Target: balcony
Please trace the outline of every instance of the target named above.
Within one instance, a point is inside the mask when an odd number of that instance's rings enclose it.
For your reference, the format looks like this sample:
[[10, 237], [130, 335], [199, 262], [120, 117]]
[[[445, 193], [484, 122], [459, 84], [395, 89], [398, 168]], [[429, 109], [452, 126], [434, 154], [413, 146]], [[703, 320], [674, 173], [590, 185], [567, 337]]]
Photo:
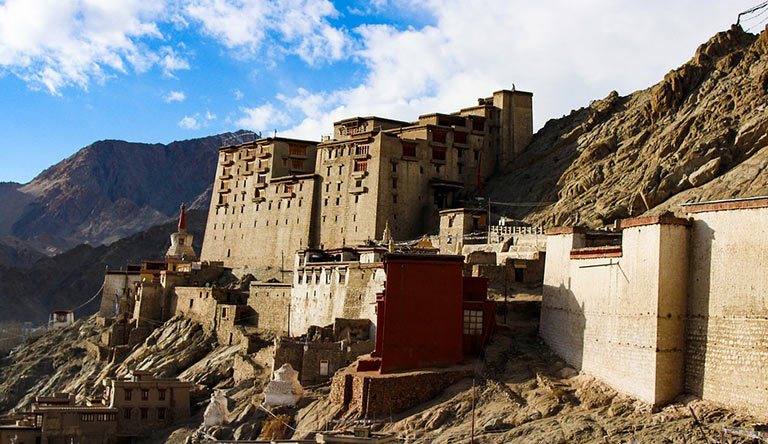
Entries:
[[232, 178], [233, 177], [231, 173], [227, 172], [219, 176], [219, 179], [223, 180], [227, 180]]
[[279, 193], [278, 192], [278, 197], [282, 199], [288, 199], [293, 198], [296, 196], [294, 192], [292, 191], [283, 191]]
[[249, 176], [254, 174], [254, 171], [252, 170], [247, 170], [240, 174], [243, 176]]
[[358, 186], [360, 187], [353, 187], [349, 189], [350, 194], [354, 194], [357, 195], [365, 193], [368, 191], [367, 187], [363, 186]]
[[220, 188], [218, 192], [221, 193], [227, 193], [231, 192], [231, 188], [227, 187], [225, 188]]
[[262, 159], [266, 159], [271, 157], [271, 153], [268, 151], [264, 151], [255, 154], [256, 157]]
[[234, 164], [234, 159], [230, 158], [226, 158], [222, 161], [221, 165], [224, 166], [230, 166]]
[[257, 189], [264, 189], [267, 187], [267, 183], [265, 182], [259, 182], [254, 185], [254, 187]]
[[256, 168], [256, 173], [261, 174], [265, 174], [269, 172], [270, 170], [271, 169], [267, 166], [262, 167]]

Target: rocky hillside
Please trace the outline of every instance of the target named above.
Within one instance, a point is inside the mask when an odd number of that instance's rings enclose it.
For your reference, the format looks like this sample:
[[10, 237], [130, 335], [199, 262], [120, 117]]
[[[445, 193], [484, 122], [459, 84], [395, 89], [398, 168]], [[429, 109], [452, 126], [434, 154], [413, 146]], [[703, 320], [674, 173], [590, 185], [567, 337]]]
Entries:
[[700, 46], [691, 60], [669, 73], [656, 85], [623, 97], [614, 92], [607, 97], [559, 119], [549, 121], [535, 136], [528, 150], [488, 185], [493, 200], [508, 202], [538, 202], [536, 207], [515, 207], [510, 213], [534, 223], [561, 225], [583, 224], [595, 227], [610, 224], [616, 219], [677, 209], [681, 202], [764, 195], [768, 193], [768, 30], [756, 36], [734, 26]]
[[[169, 235], [177, 229], [175, 221], [159, 225], [108, 245], [97, 246], [81, 245], [53, 257], [44, 257], [31, 264], [13, 265], [0, 264], [0, 321], [8, 320], [44, 322], [52, 310], [77, 308], [94, 295], [103, 283], [105, 268], [119, 269], [129, 263], [139, 263], [143, 260], [153, 260], [162, 259], [170, 243]], [[194, 247], [199, 254], [201, 248], [207, 211], [194, 210], [187, 213], [188, 231], [194, 235]], [[99, 297], [76, 310], [76, 316], [87, 316], [98, 310]], [[4, 250], [0, 241], [0, 255]]]
[[207, 208], [208, 199], [217, 161], [217, 150], [229, 133], [203, 138], [174, 142], [168, 145], [133, 143], [115, 140], [107, 140], [96, 142], [44, 171], [32, 181], [24, 185], [9, 183], [0, 183], [0, 199], [5, 209], [0, 215], [0, 236], [15, 236], [31, 246], [49, 254], [57, 253], [82, 243], [95, 245], [106, 244], [166, 221], [176, 216], [180, 202]]
[[[682, 397], [657, 412], [641, 402], [616, 392], [587, 375], [579, 374], [548, 351], [536, 337], [537, 310], [530, 310], [530, 303], [524, 302], [521, 310], [513, 308], [510, 322], [493, 339], [482, 360], [476, 361], [475, 377], [465, 379], [449, 387], [435, 399], [373, 423], [374, 428], [413, 443], [468, 442], [472, 430], [473, 396], [474, 390], [475, 440], [479, 443], [578, 443], [619, 442], [656, 443], [661, 442], [704, 442], [703, 435], [716, 438], [724, 426], [749, 425], [751, 419], [690, 397]], [[271, 418], [259, 406], [263, 400], [263, 389], [271, 374], [270, 364], [273, 348], [266, 340], [258, 352], [245, 355], [235, 346], [222, 346], [196, 323], [182, 318], [171, 319], [133, 349], [123, 362], [108, 363], [96, 360], [95, 344], [103, 330], [94, 317], [80, 319], [72, 326], [51, 332], [16, 349], [11, 356], [0, 358], [0, 414], [12, 409], [27, 409], [37, 396], [62, 391], [74, 392], [81, 401], [100, 392], [100, 382], [104, 377], [121, 376], [133, 369], [151, 370], [159, 376], [176, 376], [198, 385], [192, 394], [193, 416], [189, 421], [152, 433], [143, 443], [189, 444], [201, 442], [202, 432], [221, 440], [263, 438]], [[297, 408], [280, 408], [275, 411], [296, 430], [282, 427], [282, 437], [311, 437], [316, 430], [345, 427], [356, 417], [347, 415], [328, 399], [328, 384], [305, 388], [305, 396]], [[201, 425], [203, 411], [213, 389], [221, 389], [229, 399], [229, 424], [205, 429]], [[691, 411], [703, 422], [698, 427]]]

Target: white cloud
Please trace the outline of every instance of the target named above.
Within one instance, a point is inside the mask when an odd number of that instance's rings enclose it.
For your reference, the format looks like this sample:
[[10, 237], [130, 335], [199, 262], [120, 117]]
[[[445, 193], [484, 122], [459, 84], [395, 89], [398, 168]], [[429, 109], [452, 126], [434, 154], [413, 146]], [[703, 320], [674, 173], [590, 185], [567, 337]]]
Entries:
[[59, 94], [63, 88], [74, 86], [86, 89], [91, 82], [102, 82], [119, 74], [142, 73], [156, 66], [169, 78], [180, 70], [189, 70], [191, 66], [182, 43], [174, 47], [165, 45], [173, 36], [161, 34], [162, 25], [168, 24], [177, 30], [199, 25], [201, 30], [232, 50], [235, 55], [261, 56], [267, 63], [286, 54], [296, 54], [308, 63], [313, 64], [345, 58], [349, 39], [345, 30], [335, 28], [327, 20], [338, 16], [337, 10], [329, 0], [63, 0], [0, 0], [0, 75], [9, 71], [24, 80], [33, 88], [46, 90], [52, 94]]
[[272, 127], [282, 127], [290, 122], [289, 116], [283, 112], [276, 109], [270, 102], [261, 106], [252, 108], [240, 108], [243, 116], [235, 122], [242, 128], [257, 131], [269, 130]]
[[198, 129], [202, 127], [199, 114], [195, 114], [194, 116], [189, 116], [185, 115], [178, 123], [179, 127], [190, 130], [194, 130]]
[[244, 95], [239, 89], [236, 89], [234, 92], [235, 101], [236, 100], [238, 101], [243, 99]]
[[216, 115], [212, 113], [208, 110], [206, 110], [205, 116], [206, 120], [214, 120], [218, 117]]
[[165, 96], [163, 100], [167, 103], [176, 102], [183, 102], [186, 98], [186, 96], [184, 92], [180, 91], [172, 91], [167, 95]]
[[141, 0], [128, 0], [117, 2], [110, 0], [8, 0], [0, 4], [0, 69], [12, 72], [35, 88], [42, 88], [53, 94], [58, 94], [62, 88], [74, 85], [84, 88], [92, 81], [102, 82], [118, 73], [125, 73], [131, 68], [137, 72], [143, 72], [160, 61], [167, 73], [184, 67], [185, 61], [172, 53], [157, 52], [148, 48], [142, 41], [163, 38], [156, 23], [164, 14], [164, 2], [148, 2]]
[[590, 100], [604, 97], [614, 88], [624, 95], [660, 81], [665, 73], [689, 59], [697, 46], [719, 31], [727, 29], [738, 13], [750, 5], [750, 1], [727, 2], [691, 0], [672, 2], [656, 0], [634, 4], [609, 0], [530, 2], [519, 0], [401, 0], [395, 2], [405, 15], [419, 11], [419, 16], [434, 17], [434, 25], [401, 29], [385, 25], [363, 25], [354, 30], [359, 42], [354, 54], [369, 70], [360, 82], [337, 90], [309, 92], [300, 88], [293, 97], [277, 96], [287, 114], [296, 115], [286, 133], [292, 136], [317, 139], [320, 134], [332, 132], [332, 121], [356, 115], [377, 115], [414, 121], [421, 112], [450, 112], [472, 105], [477, 97], [486, 96], [499, 89], [515, 87], [534, 92], [534, 125], [539, 128], [550, 118], [566, 114], [572, 109], [588, 104]]
[[273, 56], [278, 55], [282, 52], [297, 54], [307, 63], [313, 64], [326, 60], [338, 60], [346, 56], [344, 50], [349, 42], [347, 34], [329, 24], [328, 19], [338, 16], [338, 12], [330, 0], [193, 0], [183, 8], [187, 15], [201, 24], [203, 30], [229, 48], [234, 49], [244, 55], [252, 55], [265, 48]]

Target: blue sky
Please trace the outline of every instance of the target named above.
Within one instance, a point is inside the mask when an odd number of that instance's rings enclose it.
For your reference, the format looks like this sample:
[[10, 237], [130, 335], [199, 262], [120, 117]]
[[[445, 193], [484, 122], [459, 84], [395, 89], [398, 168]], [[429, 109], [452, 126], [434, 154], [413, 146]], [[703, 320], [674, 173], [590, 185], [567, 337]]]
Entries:
[[[44, 169], [94, 141], [107, 138], [154, 143], [199, 137], [242, 128], [310, 139], [332, 132], [331, 123], [345, 117], [374, 114], [413, 121], [422, 112], [449, 112], [475, 103], [476, 98], [510, 86], [534, 92], [535, 127], [606, 95], [614, 88], [624, 95], [657, 82], [664, 74], [690, 58], [698, 45], [734, 22], [738, 12], [752, 6], [755, 1], [694, 0], [626, 2], [611, 0], [553, 0], [537, 2], [513, 0], [152, 0], [0, 0], [0, 181], [27, 182]], [[768, 14], [744, 22], [754, 33], [763, 29]]]

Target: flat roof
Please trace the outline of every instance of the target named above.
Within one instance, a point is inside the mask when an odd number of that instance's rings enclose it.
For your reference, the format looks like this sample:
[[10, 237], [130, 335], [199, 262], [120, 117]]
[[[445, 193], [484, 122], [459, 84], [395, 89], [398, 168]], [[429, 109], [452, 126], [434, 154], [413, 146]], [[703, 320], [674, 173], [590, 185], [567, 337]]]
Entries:
[[742, 209], [751, 209], [768, 207], [768, 196], [757, 196], [752, 197], [728, 199], [700, 202], [691, 202], [680, 205], [685, 208], [685, 213], [697, 213], [719, 211], [724, 211]]
[[375, 116], [368, 116], [362, 117], [358, 116], [356, 117], [352, 117], [348, 118], [338, 121], [334, 122], [334, 125], [340, 124], [348, 122], [355, 120], [377, 120], [391, 122], [395, 123], [412, 124], [412, 122], [405, 121], [388, 118], [381, 117]]
[[281, 142], [294, 143], [298, 143], [316, 145], [320, 142], [300, 139], [296, 139], [284, 137], [263, 137], [255, 140], [232, 145], [221, 146], [218, 150], [226, 150], [237, 149], [246, 145], [261, 144], [267, 142], [267, 143], [277, 141]]
[[464, 262], [464, 256], [460, 255], [433, 254], [421, 253], [387, 253], [385, 256], [385, 262], [392, 260], [405, 260], [428, 261], [455, 262]]

